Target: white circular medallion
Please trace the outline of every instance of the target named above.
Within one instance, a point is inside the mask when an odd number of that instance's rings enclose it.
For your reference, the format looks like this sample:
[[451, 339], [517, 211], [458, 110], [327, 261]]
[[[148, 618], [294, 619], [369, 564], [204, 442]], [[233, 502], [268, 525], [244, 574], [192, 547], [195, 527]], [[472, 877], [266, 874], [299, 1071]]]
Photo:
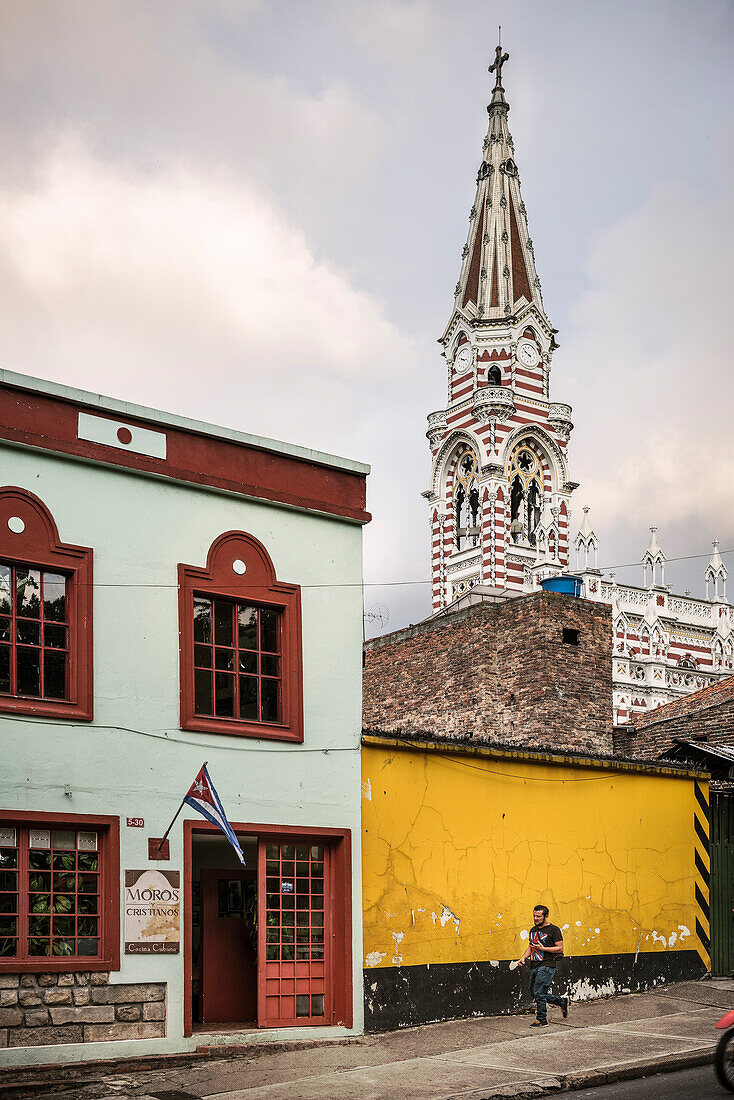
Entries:
[[458, 374], [463, 374], [471, 367], [472, 361], [472, 352], [469, 344], [464, 344], [458, 351], [454, 359], [454, 371]]
[[517, 352], [517, 359], [525, 366], [530, 368], [536, 366], [540, 360], [540, 355], [535, 344], [528, 340], [524, 340], [518, 343]]
[[25, 522], [18, 516], [12, 516], [7, 520], [7, 525], [11, 532], [18, 534], [22, 533], [25, 529]]
[[232, 567], [234, 572], [239, 575], [243, 575], [246, 571], [246, 565], [241, 559], [237, 559], [233, 561]]

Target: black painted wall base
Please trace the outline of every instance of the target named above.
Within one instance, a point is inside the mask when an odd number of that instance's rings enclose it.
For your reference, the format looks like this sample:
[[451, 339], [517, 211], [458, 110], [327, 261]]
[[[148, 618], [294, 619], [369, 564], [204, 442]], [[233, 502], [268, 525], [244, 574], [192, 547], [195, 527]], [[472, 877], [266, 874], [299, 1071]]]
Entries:
[[[531, 1007], [526, 968], [509, 969], [508, 961], [493, 967], [488, 961], [462, 964], [434, 964], [364, 970], [365, 1004], [365, 1029], [369, 1031], [391, 1030], [431, 1022], [475, 1016], [512, 1013]], [[552, 992], [575, 994], [585, 998], [625, 992], [637, 992], [668, 982], [698, 979], [707, 972], [696, 950], [663, 952], [647, 952], [566, 958], [560, 963]]]

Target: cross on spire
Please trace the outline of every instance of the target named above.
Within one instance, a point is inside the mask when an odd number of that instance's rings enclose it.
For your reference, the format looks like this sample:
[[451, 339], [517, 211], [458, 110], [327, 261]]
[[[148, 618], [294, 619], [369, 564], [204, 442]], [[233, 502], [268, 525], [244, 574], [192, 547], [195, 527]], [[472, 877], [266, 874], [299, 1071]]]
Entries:
[[501, 45], [496, 46], [495, 61], [489, 66], [488, 71], [491, 73], [496, 72], [496, 81], [494, 90], [504, 90], [501, 81], [501, 72], [503, 64], [509, 59], [509, 54], [505, 52], [503, 55]]

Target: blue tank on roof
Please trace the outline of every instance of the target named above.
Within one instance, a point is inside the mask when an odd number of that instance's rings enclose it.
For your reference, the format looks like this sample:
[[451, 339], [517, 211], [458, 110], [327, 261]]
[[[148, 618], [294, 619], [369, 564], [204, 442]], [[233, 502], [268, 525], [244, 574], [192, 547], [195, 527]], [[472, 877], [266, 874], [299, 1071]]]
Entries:
[[582, 589], [582, 578], [574, 575], [558, 575], [560, 576], [550, 577], [540, 582], [541, 588], [545, 591], [555, 592], [580, 597]]

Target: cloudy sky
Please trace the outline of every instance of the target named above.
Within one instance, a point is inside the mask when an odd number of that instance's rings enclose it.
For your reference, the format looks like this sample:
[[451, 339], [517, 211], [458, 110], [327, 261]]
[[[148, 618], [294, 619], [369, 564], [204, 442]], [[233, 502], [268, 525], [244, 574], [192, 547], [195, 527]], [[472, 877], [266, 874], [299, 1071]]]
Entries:
[[[731, 293], [734, 286], [734, 78], [734, 4], [729, 0], [70, 0], [0, 0], [0, 364], [6, 368], [370, 462], [372, 523], [365, 533], [366, 606], [387, 605], [392, 629], [429, 613], [428, 584], [428, 565], [426, 413], [445, 405], [445, 372], [436, 341], [448, 319], [484, 135], [497, 23], [511, 58], [504, 72], [513, 134], [546, 307], [559, 332], [550, 393], [574, 406], [571, 472], [578, 482], [574, 521], [589, 503], [606, 566], [638, 562], [653, 522], [668, 557], [709, 553], [711, 537], [734, 550], [734, 467]], [[669, 578], [701, 594], [705, 558], [670, 565]], [[638, 580], [636, 567], [616, 570], [620, 579]]]

